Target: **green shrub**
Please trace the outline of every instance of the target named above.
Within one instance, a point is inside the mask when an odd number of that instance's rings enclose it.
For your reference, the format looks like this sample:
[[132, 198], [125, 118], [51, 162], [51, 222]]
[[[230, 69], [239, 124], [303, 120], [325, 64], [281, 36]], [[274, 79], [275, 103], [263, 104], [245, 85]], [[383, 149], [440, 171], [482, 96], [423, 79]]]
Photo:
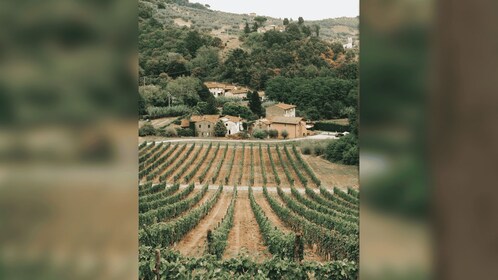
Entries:
[[183, 137], [194, 137], [194, 131], [192, 129], [188, 128], [177, 128], [176, 131], [178, 136]]
[[143, 137], [146, 136], [151, 136], [156, 134], [156, 131], [152, 124], [149, 122], [146, 123], [141, 126], [143, 127], [140, 127], [139, 132], [139, 136]]
[[311, 146], [307, 145], [305, 147], [304, 145], [301, 149], [302, 154], [309, 155], [312, 153], [312, 149]]
[[163, 129], [160, 131], [160, 135], [164, 137], [178, 137], [177, 129], [176, 131], [175, 129], [170, 127], [170, 128]]
[[313, 155], [318, 156], [320, 156], [324, 154], [326, 149], [326, 145], [321, 143], [316, 143], [313, 147]]
[[269, 130], [268, 134], [270, 137], [271, 138], [278, 138], [279, 133], [278, 130], [272, 129], [270, 130]]
[[268, 137], [268, 132], [264, 130], [258, 129], [256, 129], [253, 133], [253, 137], [260, 139], [264, 139]]
[[359, 161], [358, 145], [357, 140], [353, 135], [349, 134], [337, 140], [331, 142], [327, 147], [325, 152], [325, 156], [329, 161], [351, 165], [358, 165]]
[[288, 134], [287, 130], [283, 130], [281, 133], [281, 134], [284, 139], [287, 139], [288, 135], [289, 137], [289, 132]]

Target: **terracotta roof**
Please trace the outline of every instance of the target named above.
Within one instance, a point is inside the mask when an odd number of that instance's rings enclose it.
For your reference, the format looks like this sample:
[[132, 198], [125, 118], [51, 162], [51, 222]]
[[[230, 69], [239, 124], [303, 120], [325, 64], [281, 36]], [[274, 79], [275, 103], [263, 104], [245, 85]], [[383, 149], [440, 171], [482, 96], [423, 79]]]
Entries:
[[181, 122], [181, 127], [184, 128], [188, 128], [190, 125], [190, 121], [187, 119], [183, 119]]
[[209, 88], [225, 88], [226, 85], [222, 83], [216, 82], [205, 82], [204, 84]]
[[265, 91], [258, 91], [259, 98], [260, 97], [264, 97], [265, 95]]
[[190, 121], [195, 122], [204, 121], [213, 122], [211, 123], [216, 123], [219, 119], [220, 118], [219, 115], [192, 115]]
[[271, 124], [271, 121], [265, 118], [261, 119], [256, 120], [256, 123], [262, 123], [267, 125]]
[[280, 104], [272, 105], [278, 107], [282, 109], [286, 110], [294, 108], [297, 108], [295, 107], [297, 106], [288, 104], [282, 103], [278, 103]]
[[227, 115], [222, 118], [225, 118], [229, 120], [230, 121], [235, 122], [239, 122], [243, 119], [242, 118], [234, 116]]
[[273, 123], [294, 124], [299, 124], [302, 120], [302, 118], [300, 117], [291, 117], [273, 116], [275, 117], [270, 117], [269, 120]]
[[244, 88], [239, 88], [241, 89], [234, 89], [230, 91], [233, 94], [245, 94], [249, 92], [249, 90]]

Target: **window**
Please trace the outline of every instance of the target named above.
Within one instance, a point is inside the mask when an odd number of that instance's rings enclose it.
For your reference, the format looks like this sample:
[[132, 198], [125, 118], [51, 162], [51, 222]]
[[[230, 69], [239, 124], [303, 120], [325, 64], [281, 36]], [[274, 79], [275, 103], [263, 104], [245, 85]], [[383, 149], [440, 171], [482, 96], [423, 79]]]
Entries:
[[226, 125], [228, 128], [228, 123]]
[[199, 123], [198, 127], [201, 128], [201, 125]]
[[208, 128], [210, 128], [210, 125], [208, 125]]

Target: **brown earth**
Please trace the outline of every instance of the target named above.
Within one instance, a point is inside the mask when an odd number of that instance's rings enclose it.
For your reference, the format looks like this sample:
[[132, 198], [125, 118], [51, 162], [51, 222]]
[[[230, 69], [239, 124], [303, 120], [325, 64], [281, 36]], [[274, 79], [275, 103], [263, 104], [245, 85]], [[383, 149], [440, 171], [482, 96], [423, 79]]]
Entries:
[[206, 236], [209, 229], [214, 229], [222, 219], [225, 215], [231, 200], [232, 194], [233, 193], [224, 191], [221, 195], [218, 201], [211, 211], [201, 220], [197, 226], [193, 229], [179, 242], [173, 246], [173, 250], [178, 250], [182, 255], [187, 256], [196, 257], [200, 256], [204, 254], [206, 249]]
[[275, 187], [276, 186], [275, 177], [273, 171], [268, 154], [266, 146], [262, 146], [262, 150], [263, 158], [262, 162], [264, 163], [264, 167], [266, 172], [267, 182], [267, 186]]
[[278, 176], [279, 176], [281, 183], [282, 186], [289, 186], [289, 182], [283, 168], [281, 164], [275, 147], [271, 147], [271, 155], [275, 164]]
[[249, 186], [250, 184], [251, 164], [251, 153], [250, 146], [248, 145], [246, 145], [245, 150], [243, 164], [243, 168], [242, 179], [240, 183], [241, 186]]
[[206, 159], [204, 165], [200, 170], [195, 179], [195, 180], [199, 181], [197, 177], [201, 175], [207, 167], [206, 165], [207, 165], [211, 164], [204, 180], [202, 183], [207, 183], [211, 184], [212, 182], [211, 180], [217, 167], [217, 166], [222, 159], [222, 158], [225, 148], [221, 145], [217, 153], [212, 152], [212, 155]]
[[269, 258], [271, 255], [269, 254], [261, 236], [258, 225], [251, 207], [247, 191], [240, 191], [236, 202], [234, 220], [234, 224], [229, 234], [228, 239], [227, 247], [225, 251], [224, 258], [233, 258], [240, 254], [247, 254], [253, 257], [257, 260], [261, 260]]
[[256, 186], [263, 186], [264, 183], [263, 178], [262, 171], [262, 167], [264, 167], [261, 162], [261, 160], [259, 152], [259, 146], [257, 146], [255, 145], [253, 150], [254, 164], [254, 179], [255, 177], [254, 184]]
[[335, 186], [339, 188], [344, 189], [348, 187], [352, 187], [358, 189], [359, 185], [358, 180], [358, 166], [351, 166], [333, 163], [320, 157], [305, 155], [301, 155], [308, 163], [314, 172], [318, 177], [321, 181], [323, 185], [327, 187], [331, 187]]
[[233, 147], [235, 146], [229, 146], [228, 149], [228, 151], [224, 162], [221, 168], [219, 175], [217, 179], [217, 183], [222, 184], [224, 184], [224, 179], [226, 176], [230, 167], [230, 161], [233, 155], [236, 151], [237, 150]]
[[243, 161], [242, 151], [242, 147], [238, 147], [236, 153], [234, 161], [234, 165], [231, 172], [230, 181], [230, 185], [235, 186], [233, 185], [237, 185], [238, 181], [239, 175], [242, 171], [240, 166], [240, 162]]

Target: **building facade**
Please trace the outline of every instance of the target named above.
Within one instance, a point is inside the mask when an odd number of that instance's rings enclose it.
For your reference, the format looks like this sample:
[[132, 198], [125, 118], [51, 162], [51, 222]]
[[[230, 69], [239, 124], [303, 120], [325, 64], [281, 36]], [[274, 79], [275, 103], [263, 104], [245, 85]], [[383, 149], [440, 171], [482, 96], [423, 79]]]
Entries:
[[287, 104], [283, 103], [280, 103], [275, 105], [267, 107], [266, 110], [266, 116], [269, 117], [295, 117], [296, 115], [296, 106], [294, 105]]
[[243, 127], [242, 121], [243, 121], [240, 117], [228, 116], [228, 115], [221, 118], [220, 119], [224, 124], [227, 130], [226, 136], [227, 135], [233, 135], [238, 133], [244, 130]]

